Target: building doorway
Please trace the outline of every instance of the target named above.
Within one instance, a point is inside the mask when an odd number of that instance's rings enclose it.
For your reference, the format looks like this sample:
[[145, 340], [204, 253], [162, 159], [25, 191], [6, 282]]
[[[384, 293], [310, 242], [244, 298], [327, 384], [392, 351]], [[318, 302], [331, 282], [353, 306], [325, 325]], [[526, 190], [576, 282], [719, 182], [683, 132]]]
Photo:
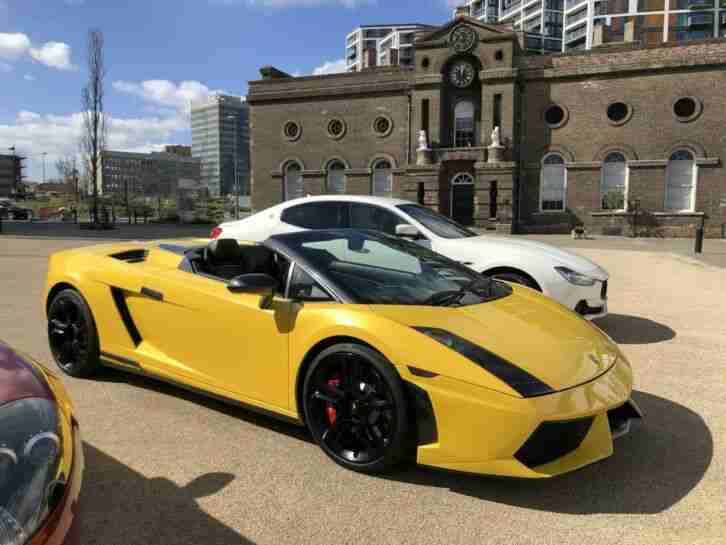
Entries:
[[489, 196], [489, 220], [496, 220], [498, 216], [498, 209], [497, 205], [498, 197], [498, 192], [497, 181], [490, 181]]
[[451, 180], [451, 215], [454, 220], [464, 225], [474, 225], [474, 179], [472, 175], [467, 173], [457, 173]]

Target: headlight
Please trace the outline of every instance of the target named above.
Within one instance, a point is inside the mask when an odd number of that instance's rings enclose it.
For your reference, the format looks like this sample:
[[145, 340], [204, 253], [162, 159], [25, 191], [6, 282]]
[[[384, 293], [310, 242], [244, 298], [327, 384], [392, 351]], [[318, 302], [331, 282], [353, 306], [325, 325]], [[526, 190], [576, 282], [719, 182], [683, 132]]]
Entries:
[[596, 283], [596, 279], [572, 270], [566, 267], [558, 267], [560, 266], [554, 268], [558, 273], [570, 283], [575, 285], [582, 286], [592, 286]]
[[478, 365], [504, 382], [524, 397], [533, 397], [555, 392], [552, 388], [527, 372], [497, 355], [454, 334], [442, 329], [425, 327], [413, 327], [418, 331], [428, 336]]
[[54, 402], [46, 399], [27, 398], [0, 406], [0, 545], [23, 545], [32, 537], [52, 509], [64, 486], [63, 479], [58, 479], [58, 470], [62, 453], [62, 445], [59, 416]]

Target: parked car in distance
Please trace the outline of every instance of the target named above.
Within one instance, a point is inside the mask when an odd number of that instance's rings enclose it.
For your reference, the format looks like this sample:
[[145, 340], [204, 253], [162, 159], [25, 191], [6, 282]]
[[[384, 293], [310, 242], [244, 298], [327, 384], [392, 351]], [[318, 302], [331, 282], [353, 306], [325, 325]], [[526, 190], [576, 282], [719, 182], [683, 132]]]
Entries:
[[372, 229], [411, 239], [486, 276], [524, 285], [542, 292], [589, 319], [604, 317], [607, 313], [608, 273], [601, 267], [588, 259], [551, 245], [514, 237], [481, 235], [424, 206], [403, 200], [364, 196], [337, 196], [306, 197], [285, 202], [262, 211], [242, 220], [224, 223], [212, 230], [211, 237], [231, 237], [243, 240], [263, 241], [272, 235], [309, 229], [349, 228]]
[[0, 543], [4, 545], [79, 545], [77, 520], [79, 509], [78, 503], [84, 464], [81, 437], [70, 400], [60, 379], [37, 362], [0, 341]]
[[0, 218], [3, 219], [24, 220], [28, 220], [32, 218], [33, 213], [32, 209], [22, 208], [9, 201], [0, 201]]
[[306, 425], [323, 451], [341, 466], [360, 472], [381, 472], [414, 457], [420, 464], [475, 473], [541, 478], [568, 472], [612, 455], [613, 440], [629, 431], [631, 420], [641, 417], [631, 398], [633, 372], [624, 354], [601, 330], [549, 298], [521, 286], [486, 278], [459, 264], [410, 241], [375, 232], [346, 229], [297, 232], [272, 236], [264, 244], [240, 243], [234, 239], [133, 242], [87, 247], [51, 255], [45, 295], [52, 353], [60, 369], [72, 376], [86, 377], [106, 366], [149, 376]]

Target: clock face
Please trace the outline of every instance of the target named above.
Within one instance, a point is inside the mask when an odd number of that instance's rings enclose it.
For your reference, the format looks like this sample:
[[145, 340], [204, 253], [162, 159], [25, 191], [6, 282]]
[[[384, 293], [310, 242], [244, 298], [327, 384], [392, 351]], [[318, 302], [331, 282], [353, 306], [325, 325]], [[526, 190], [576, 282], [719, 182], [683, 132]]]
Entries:
[[453, 65], [450, 71], [450, 80], [453, 85], [460, 88], [468, 87], [473, 82], [475, 75], [475, 71], [473, 66], [469, 63], [461, 60]]
[[450, 39], [451, 45], [455, 51], [461, 53], [470, 51], [474, 46], [476, 44], [477, 38], [476, 32], [471, 28], [467, 26], [458, 26], [452, 33]]

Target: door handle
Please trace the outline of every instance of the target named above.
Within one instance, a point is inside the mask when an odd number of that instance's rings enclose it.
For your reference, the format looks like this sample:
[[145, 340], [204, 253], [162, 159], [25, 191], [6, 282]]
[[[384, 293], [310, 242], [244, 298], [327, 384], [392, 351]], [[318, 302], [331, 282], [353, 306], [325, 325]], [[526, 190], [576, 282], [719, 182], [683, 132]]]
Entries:
[[141, 287], [141, 294], [158, 301], [163, 301], [164, 299], [163, 293], [146, 287]]

